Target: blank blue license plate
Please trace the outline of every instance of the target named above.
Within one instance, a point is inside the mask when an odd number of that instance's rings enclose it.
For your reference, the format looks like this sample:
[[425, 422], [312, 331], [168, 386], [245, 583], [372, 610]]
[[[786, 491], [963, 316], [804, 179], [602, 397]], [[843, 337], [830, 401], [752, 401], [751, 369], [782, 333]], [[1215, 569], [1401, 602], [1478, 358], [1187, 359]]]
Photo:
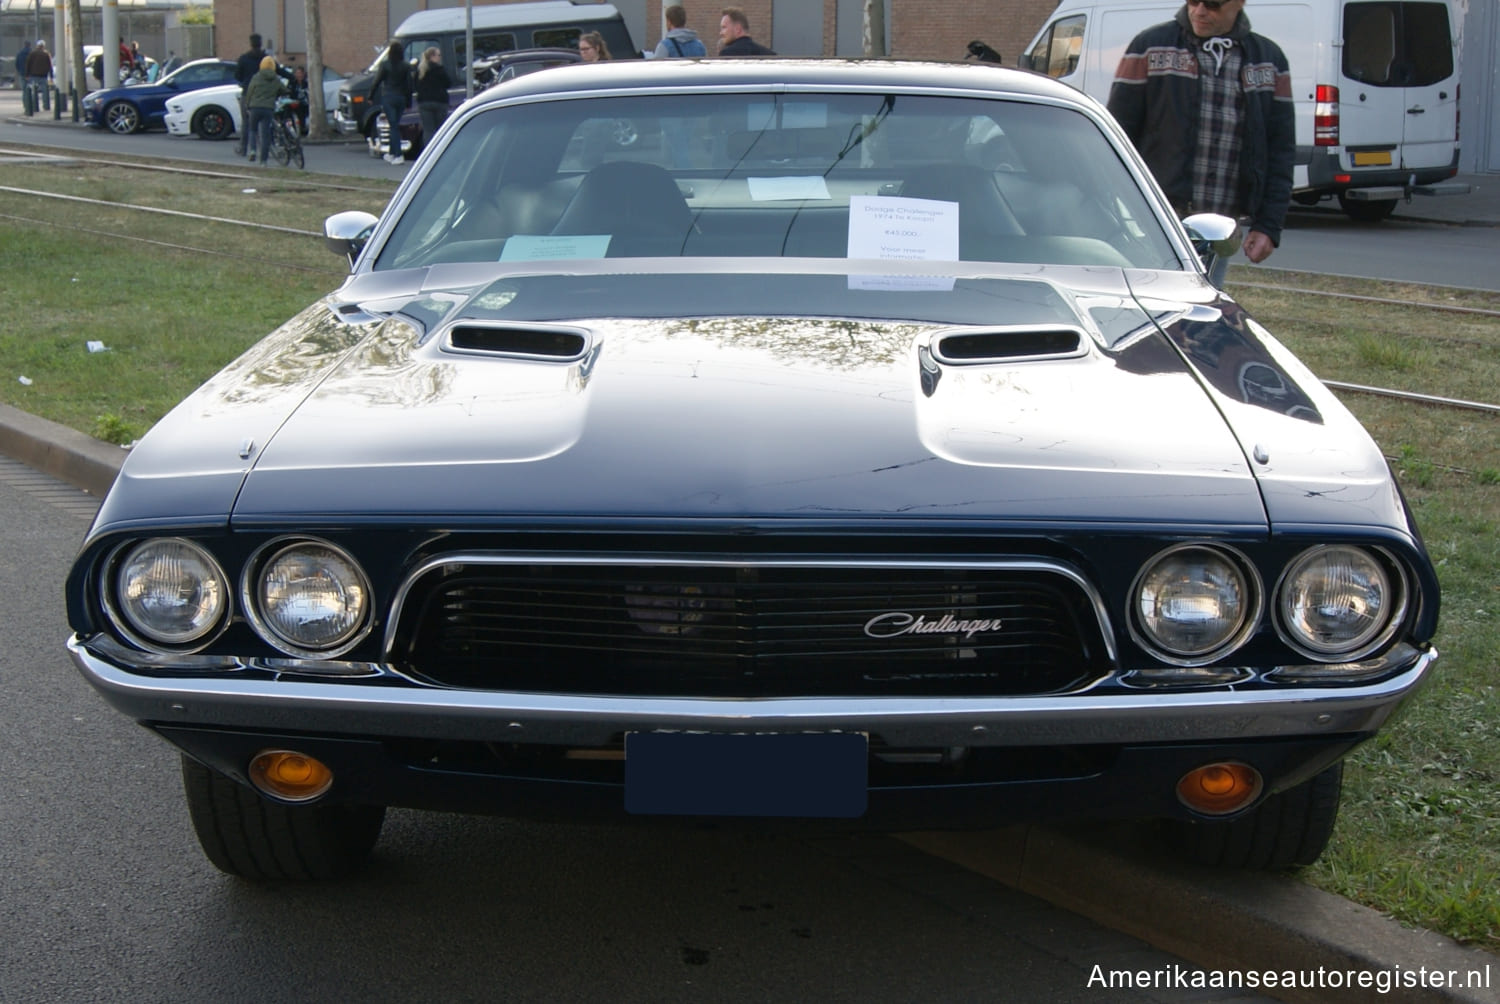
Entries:
[[628, 733], [625, 748], [625, 807], [629, 813], [642, 814], [855, 818], [864, 814], [867, 802], [867, 738], [856, 733], [738, 735], [737, 734]]

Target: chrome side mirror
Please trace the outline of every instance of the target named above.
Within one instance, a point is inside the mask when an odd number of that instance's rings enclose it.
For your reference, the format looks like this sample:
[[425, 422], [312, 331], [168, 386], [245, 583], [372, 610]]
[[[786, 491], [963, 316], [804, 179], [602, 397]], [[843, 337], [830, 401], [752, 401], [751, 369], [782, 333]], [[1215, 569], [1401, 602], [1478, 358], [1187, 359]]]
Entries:
[[1182, 220], [1195, 250], [1204, 264], [1205, 269], [1211, 273], [1217, 260], [1232, 257], [1239, 249], [1243, 241], [1237, 222], [1232, 218], [1216, 214], [1202, 213], [1188, 216]]
[[345, 256], [352, 268], [378, 221], [377, 216], [361, 211], [346, 211], [327, 217], [324, 224], [325, 246], [336, 254]]

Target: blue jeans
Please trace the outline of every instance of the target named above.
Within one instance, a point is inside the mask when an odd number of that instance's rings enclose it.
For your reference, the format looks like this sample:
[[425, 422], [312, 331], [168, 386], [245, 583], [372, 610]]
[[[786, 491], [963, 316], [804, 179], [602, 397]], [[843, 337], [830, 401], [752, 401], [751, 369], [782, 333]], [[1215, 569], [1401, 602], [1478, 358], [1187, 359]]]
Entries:
[[260, 164], [267, 163], [270, 151], [272, 125], [274, 113], [272, 108], [249, 108], [249, 122], [246, 129], [247, 145], [247, 152], [253, 155], [258, 150]]
[[407, 106], [406, 100], [399, 95], [390, 96], [382, 95], [381, 105], [389, 126], [388, 133], [388, 154], [393, 157], [399, 157], [402, 153], [402, 145], [400, 131], [400, 120]]
[[50, 110], [50, 89], [47, 77], [41, 76], [26, 77], [26, 84], [33, 88], [33, 109]]

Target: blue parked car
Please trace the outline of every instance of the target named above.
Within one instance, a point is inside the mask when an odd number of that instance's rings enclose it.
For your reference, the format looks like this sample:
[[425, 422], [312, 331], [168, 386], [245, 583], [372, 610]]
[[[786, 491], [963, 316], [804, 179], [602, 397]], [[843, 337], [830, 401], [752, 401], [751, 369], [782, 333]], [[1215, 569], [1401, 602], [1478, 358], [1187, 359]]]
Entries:
[[236, 63], [228, 60], [203, 59], [188, 63], [155, 83], [106, 88], [88, 94], [83, 100], [84, 120], [91, 126], [105, 128], [122, 135], [157, 127], [163, 128], [167, 101], [177, 94], [205, 87], [235, 82]]

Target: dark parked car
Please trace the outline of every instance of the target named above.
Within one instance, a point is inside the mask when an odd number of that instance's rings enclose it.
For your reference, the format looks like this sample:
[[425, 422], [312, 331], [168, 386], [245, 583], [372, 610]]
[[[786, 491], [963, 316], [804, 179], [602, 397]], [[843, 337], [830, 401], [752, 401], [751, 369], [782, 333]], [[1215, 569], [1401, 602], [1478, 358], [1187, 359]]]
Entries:
[[[475, 63], [476, 92], [518, 76], [543, 69], [580, 62], [582, 58], [576, 49], [556, 48], [538, 48], [502, 53]], [[422, 147], [422, 129], [419, 111], [414, 103], [402, 116], [400, 122], [403, 153], [410, 159], [419, 155]], [[388, 125], [384, 112], [376, 112], [373, 129], [366, 138], [371, 156], [382, 156], [388, 152]], [[466, 87], [460, 86], [449, 90], [450, 109], [456, 109], [466, 98]]]
[[[895, 830], [1086, 816], [1163, 820], [1191, 856], [1229, 866], [1284, 867], [1316, 858], [1334, 825], [1343, 755], [1374, 734], [1431, 670], [1440, 595], [1433, 568], [1380, 450], [1340, 402], [1242, 307], [1206, 281], [1203, 260], [1234, 227], [1221, 216], [1178, 221], [1131, 146], [1098, 103], [1045, 77], [986, 65], [725, 59], [565, 67], [508, 81], [463, 106], [377, 219], [359, 211], [331, 216], [326, 239], [354, 263], [344, 285], [273, 332], [167, 415], [130, 453], [66, 584], [73, 658], [111, 704], [179, 746], [190, 816], [209, 859], [254, 880], [331, 876], [357, 865], [377, 839], [386, 806], [576, 817], [766, 817]], [[619, 119], [649, 127], [662, 142], [626, 150], [599, 138]]]
[[234, 82], [236, 65], [232, 60], [203, 59], [187, 63], [157, 82], [107, 88], [92, 92], [84, 97], [82, 104], [85, 121], [92, 126], [108, 129], [119, 134], [127, 134], [152, 128], [163, 128], [167, 99], [190, 90]]

